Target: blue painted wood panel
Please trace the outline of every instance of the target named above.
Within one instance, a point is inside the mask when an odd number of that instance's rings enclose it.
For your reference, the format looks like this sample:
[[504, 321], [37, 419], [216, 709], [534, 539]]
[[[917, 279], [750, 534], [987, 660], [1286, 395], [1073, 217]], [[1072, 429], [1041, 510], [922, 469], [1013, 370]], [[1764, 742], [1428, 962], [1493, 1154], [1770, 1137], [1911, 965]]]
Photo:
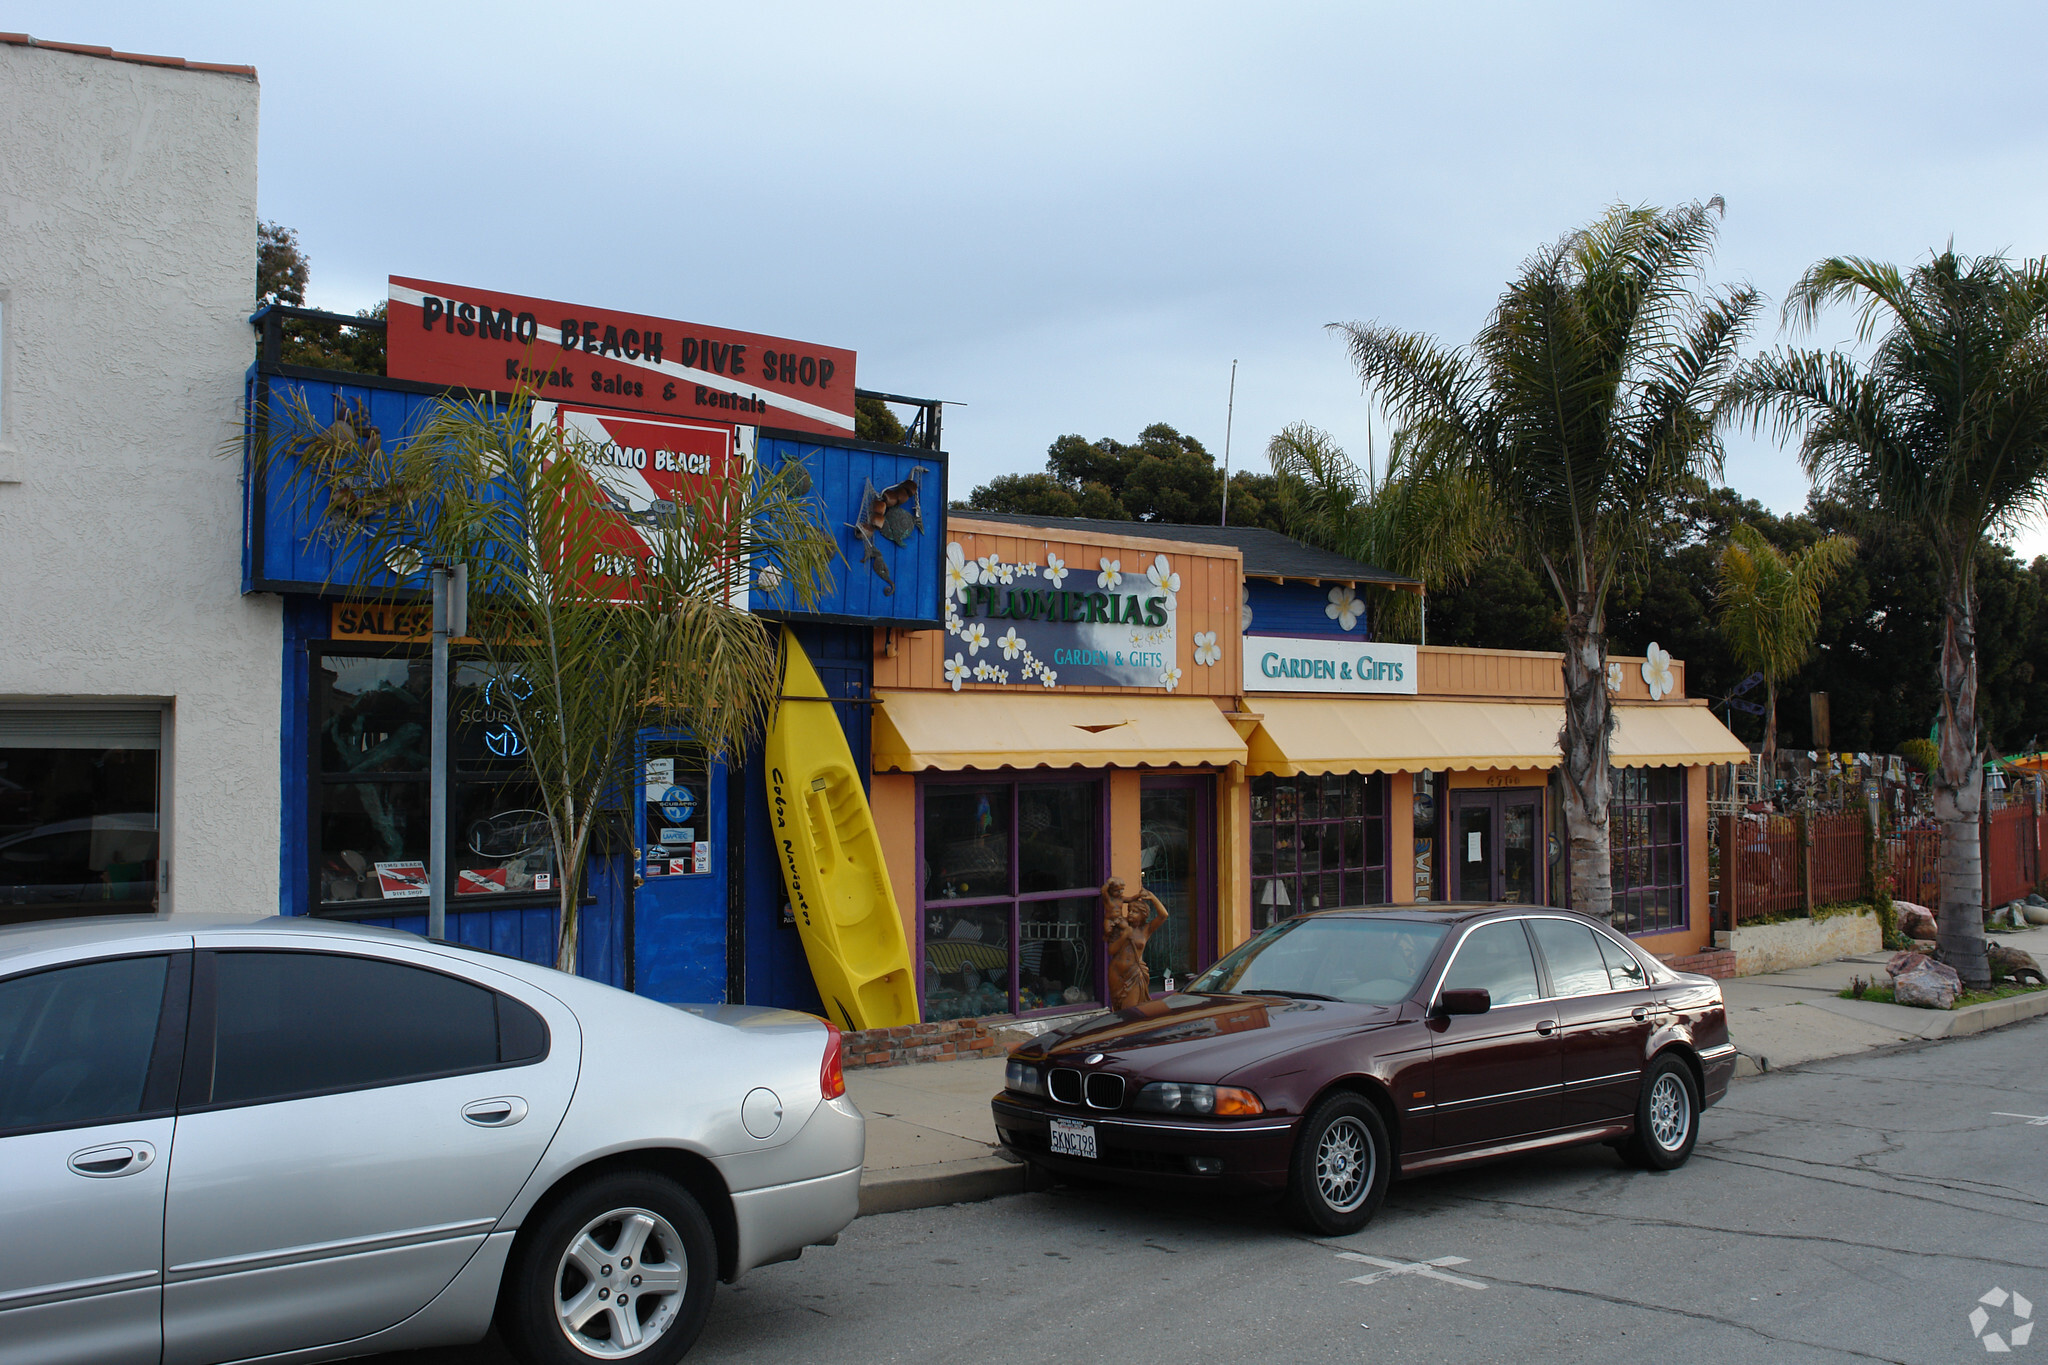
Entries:
[[[809, 610], [819, 616], [882, 625], [901, 623], [935, 624], [941, 619], [948, 461], [942, 452], [846, 447], [780, 438], [763, 438], [756, 446], [756, 458], [770, 470], [792, 461], [802, 465], [810, 481], [814, 513], [834, 537], [841, 554], [833, 566], [831, 586]], [[900, 546], [878, 535], [873, 542], [888, 579], [870, 562], [850, 526], [858, 521], [870, 485], [878, 492], [904, 481], [921, 468], [917, 478], [924, 526]], [[754, 589], [749, 602], [755, 611], [796, 613], [804, 611], [788, 583], [769, 593]]]
[[[314, 422], [330, 423], [341, 410], [362, 404], [386, 446], [402, 445], [430, 417], [437, 398], [362, 384], [334, 383], [258, 375], [251, 383], [250, 426], [245, 435], [244, 591], [324, 591], [356, 579], [352, 567], [338, 561], [334, 546], [320, 531], [328, 500], [307, 475], [276, 458], [255, 459], [256, 440], [265, 438], [274, 447], [289, 439], [294, 425], [291, 415], [301, 404]], [[379, 572], [367, 581], [374, 586], [397, 582], [390, 574]]]
[[1250, 608], [1244, 627], [1247, 633], [1270, 633], [1370, 640], [1369, 621], [1362, 604], [1350, 630], [1343, 629], [1341, 622], [1328, 614], [1333, 586], [1291, 582], [1282, 584], [1248, 579], [1246, 583]]

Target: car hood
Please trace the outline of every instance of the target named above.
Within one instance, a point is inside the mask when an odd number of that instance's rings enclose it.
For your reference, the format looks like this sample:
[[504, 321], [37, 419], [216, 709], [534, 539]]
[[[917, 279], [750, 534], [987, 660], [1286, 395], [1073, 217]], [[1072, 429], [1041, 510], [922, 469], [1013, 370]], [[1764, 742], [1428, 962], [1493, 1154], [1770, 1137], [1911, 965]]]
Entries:
[[1088, 1016], [1049, 1031], [1014, 1052], [1021, 1059], [1084, 1062], [1099, 1052], [1107, 1065], [1152, 1078], [1217, 1082], [1239, 1069], [1335, 1035], [1384, 1026], [1399, 1019], [1398, 1007], [1256, 995], [1173, 995], [1121, 1011]]

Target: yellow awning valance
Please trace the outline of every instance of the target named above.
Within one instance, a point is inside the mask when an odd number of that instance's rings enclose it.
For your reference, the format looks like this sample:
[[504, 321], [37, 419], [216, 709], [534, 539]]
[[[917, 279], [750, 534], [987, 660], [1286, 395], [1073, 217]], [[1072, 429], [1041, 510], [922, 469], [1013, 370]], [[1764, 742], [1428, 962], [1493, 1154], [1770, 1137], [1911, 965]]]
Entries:
[[[1250, 772], [1276, 775], [1437, 770], [1552, 768], [1560, 762], [1557, 740], [1564, 718], [1561, 704], [1396, 698], [1312, 699], [1259, 697], [1254, 702], [1263, 718], [1248, 742]], [[1617, 766], [1666, 766], [1741, 761], [1748, 751], [1706, 708], [1693, 706], [1619, 706], [1611, 761]]]
[[1151, 695], [1062, 695], [1057, 693], [880, 691], [872, 728], [872, 764], [876, 772], [1051, 767], [1219, 766], [1246, 760], [1246, 745], [1214, 703], [1204, 698]]

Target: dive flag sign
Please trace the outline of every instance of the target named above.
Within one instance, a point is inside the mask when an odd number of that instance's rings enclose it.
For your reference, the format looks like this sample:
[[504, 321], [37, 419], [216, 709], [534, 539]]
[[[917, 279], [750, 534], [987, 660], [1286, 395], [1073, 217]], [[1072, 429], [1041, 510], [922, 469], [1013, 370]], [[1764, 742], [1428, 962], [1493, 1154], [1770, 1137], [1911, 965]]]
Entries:
[[602, 515], [593, 562], [582, 566], [579, 576], [610, 600], [632, 600], [632, 581], [655, 550], [662, 530], [679, 526], [690, 534], [726, 535], [729, 503], [737, 480], [744, 476], [752, 447], [752, 429], [638, 417], [580, 405], [535, 402], [532, 410], [534, 427], [555, 426], [565, 448], [579, 452]]
[[392, 275], [389, 279], [387, 370], [390, 377], [488, 392], [509, 392], [524, 385], [543, 400], [574, 401], [665, 416], [785, 428], [846, 437], [855, 435], [855, 352], [742, 331]]

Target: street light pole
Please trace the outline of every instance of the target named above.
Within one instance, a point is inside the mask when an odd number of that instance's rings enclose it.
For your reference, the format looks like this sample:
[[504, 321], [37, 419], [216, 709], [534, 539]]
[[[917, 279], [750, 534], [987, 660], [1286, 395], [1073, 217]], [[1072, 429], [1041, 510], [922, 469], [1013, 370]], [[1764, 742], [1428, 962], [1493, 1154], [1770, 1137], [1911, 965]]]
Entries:
[[449, 641], [466, 633], [467, 595], [467, 564], [435, 564], [432, 568], [431, 664], [433, 709], [430, 745], [430, 844], [428, 854], [429, 899], [427, 937], [431, 940], [445, 939], [446, 888], [448, 867], [447, 820], [449, 698]]

